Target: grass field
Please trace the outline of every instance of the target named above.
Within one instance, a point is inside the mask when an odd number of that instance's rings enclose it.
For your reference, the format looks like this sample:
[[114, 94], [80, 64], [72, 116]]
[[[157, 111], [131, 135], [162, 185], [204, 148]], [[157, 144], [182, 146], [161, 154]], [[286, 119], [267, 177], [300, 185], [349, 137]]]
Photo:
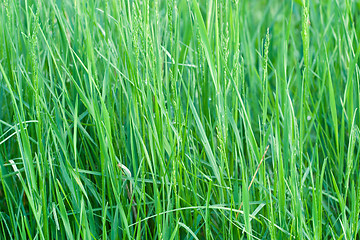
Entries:
[[0, 239], [279, 239], [338, 239], [347, 240], [360, 238], [360, 168], [359, 130], [360, 72], [359, 66], [360, 44], [360, 1], [338, 0], [283, 1], [279, 0], [113, 0], [71, 1], [1, 0], [0, 7]]

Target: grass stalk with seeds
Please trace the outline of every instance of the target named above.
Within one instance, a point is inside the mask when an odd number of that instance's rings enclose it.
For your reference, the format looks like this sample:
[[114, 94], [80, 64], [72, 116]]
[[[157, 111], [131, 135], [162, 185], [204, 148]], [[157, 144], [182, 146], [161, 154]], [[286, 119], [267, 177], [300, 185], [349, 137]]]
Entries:
[[360, 5], [359, 1], [257, 0], [110, 0], [61, 0], [0, 0], [0, 239], [172, 239], [360, 239], [359, 128], [360, 78], [359, 60], [360, 52]]

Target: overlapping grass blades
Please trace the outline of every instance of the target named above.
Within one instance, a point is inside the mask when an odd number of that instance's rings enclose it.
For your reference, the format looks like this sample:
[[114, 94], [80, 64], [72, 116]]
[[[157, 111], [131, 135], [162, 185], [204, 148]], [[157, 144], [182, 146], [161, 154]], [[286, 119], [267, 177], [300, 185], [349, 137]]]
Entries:
[[0, 3], [0, 127], [0, 236], [4, 239], [317, 239], [359, 239], [360, 188], [359, 179], [359, 109], [360, 92], [358, 59], [360, 54], [358, 17], [360, 6], [356, 1], [329, 1], [171, 0], [69, 1], [5, 0]]

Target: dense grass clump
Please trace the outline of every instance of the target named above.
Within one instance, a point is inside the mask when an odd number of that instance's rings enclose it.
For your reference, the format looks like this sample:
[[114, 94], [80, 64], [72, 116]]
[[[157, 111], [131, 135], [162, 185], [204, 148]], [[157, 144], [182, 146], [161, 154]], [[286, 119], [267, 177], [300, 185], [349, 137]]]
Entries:
[[360, 2], [347, 0], [278, 1], [274, 0], [99, 0], [79, 1], [1, 0], [0, 6], [0, 234], [2, 239], [346, 239], [360, 239], [359, 129], [360, 73], [359, 65], [360, 43]]

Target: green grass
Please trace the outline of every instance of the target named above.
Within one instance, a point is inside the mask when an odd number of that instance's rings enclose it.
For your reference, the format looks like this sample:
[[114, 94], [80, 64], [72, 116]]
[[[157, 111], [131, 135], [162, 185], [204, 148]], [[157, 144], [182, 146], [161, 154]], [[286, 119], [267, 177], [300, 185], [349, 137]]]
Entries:
[[281, 1], [223, 0], [113, 0], [71, 1], [1, 0], [0, 8], [0, 239], [275, 239], [360, 239], [360, 162], [359, 135], [360, 71], [359, 67], [360, 43], [360, 2], [348, 0]]

